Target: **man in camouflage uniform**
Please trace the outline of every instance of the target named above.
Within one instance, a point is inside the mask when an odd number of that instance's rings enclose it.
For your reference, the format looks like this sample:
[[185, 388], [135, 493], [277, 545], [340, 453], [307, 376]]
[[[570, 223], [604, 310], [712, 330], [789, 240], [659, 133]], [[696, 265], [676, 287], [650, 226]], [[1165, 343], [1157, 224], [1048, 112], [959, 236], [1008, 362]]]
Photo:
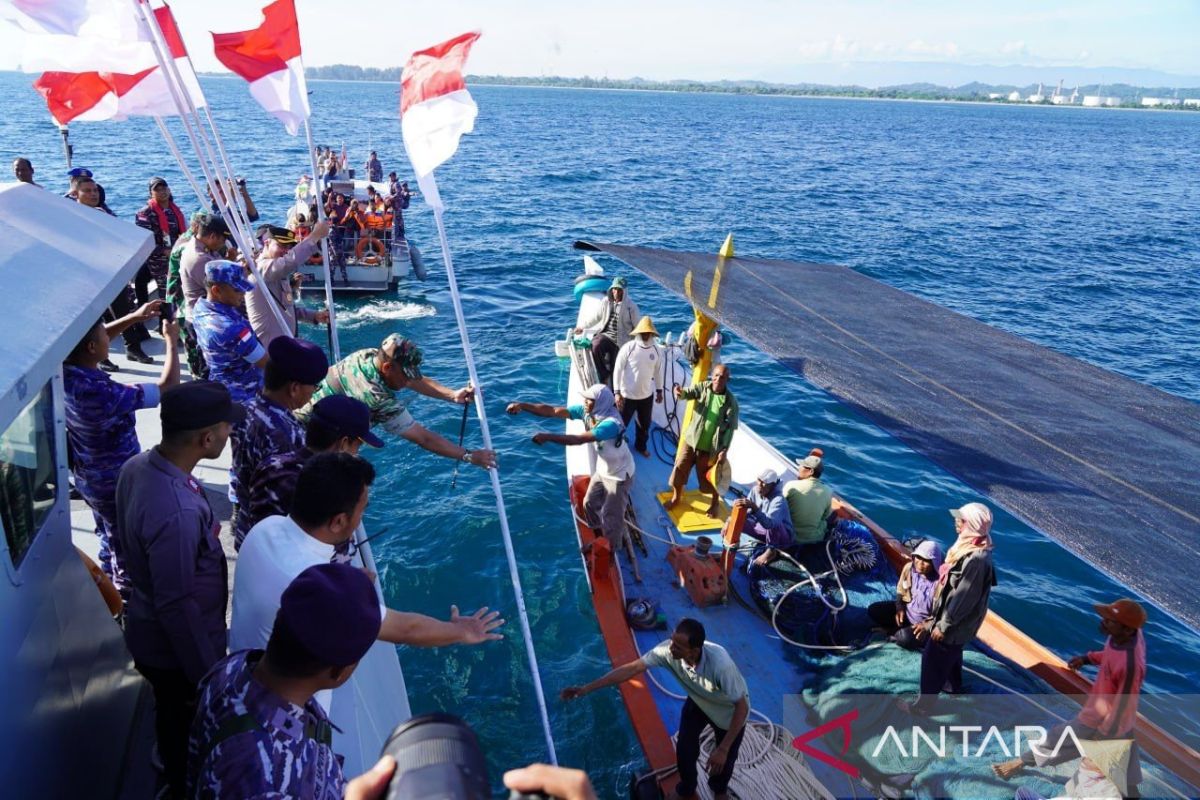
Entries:
[[198, 798], [294, 797], [315, 800], [341, 800], [346, 784], [339, 757], [332, 751], [332, 725], [325, 711], [314, 697], [317, 691], [332, 690], [346, 682], [379, 635], [382, 622], [379, 600], [371, 580], [359, 569], [346, 564], [325, 563], [309, 567], [299, 574], [284, 590], [266, 650], [239, 650], [218, 663], [205, 677], [189, 743], [188, 796]]
[[320, 400], [314, 406], [306, 428], [304, 446], [298, 449], [274, 455], [261, 462], [253, 471], [249, 486], [247, 505], [239, 511], [239, 522], [244, 522], [247, 531], [264, 518], [271, 516], [285, 516], [289, 514], [299, 472], [316, 453], [341, 452], [357, 455], [362, 442], [374, 447], [383, 447], [383, 442], [370, 431], [370, 411], [360, 400], [341, 395], [331, 395]]
[[[262, 386], [263, 370], [268, 359], [266, 351], [255, 336], [248, 321], [239, 310], [245, 295], [254, 286], [245, 278], [243, 267], [238, 263], [222, 260], [213, 260], [204, 265], [208, 297], [197, 300], [192, 309], [192, 321], [209, 370], [209, 378], [226, 386], [235, 403], [245, 407], [257, 394]], [[231, 453], [236, 464], [243, 428], [240, 424], [234, 428], [230, 438]], [[237, 503], [237, 475], [231, 468], [230, 475], [229, 498], [232, 503]]]
[[469, 386], [454, 390], [423, 374], [420, 368], [423, 356], [415, 343], [397, 334], [390, 334], [379, 347], [363, 349], [349, 355], [333, 366], [308, 405], [296, 413], [297, 419], [306, 424], [316, 401], [332, 395], [345, 395], [360, 400], [370, 409], [372, 423], [439, 455], [488, 469], [496, 465], [495, 453], [490, 450], [469, 450], [455, 444], [416, 422], [396, 392], [405, 389], [410, 389], [426, 396], [463, 405], [472, 400], [474, 389]]
[[179, 332], [175, 323], [167, 323], [166, 355], [158, 382], [128, 385], [117, 383], [98, 367], [108, 358], [110, 338], [137, 322], [146, 320], [156, 313], [160, 301], [154, 301], [112, 323], [98, 321], [70, 353], [63, 366], [67, 434], [73, 452], [72, 467], [76, 487], [93, 512], [97, 534], [100, 538], [100, 567], [128, 601], [125, 571], [117, 534], [116, 483], [121, 467], [141, 450], [135, 427], [135, 410], [157, 406], [161, 391], [179, 383], [179, 363], [174, 337]]
[[[210, 250], [204, 242], [203, 229], [213, 229], [212, 216], [202, 210], [192, 214], [190, 230], [180, 237], [172, 249], [169, 261], [167, 283], [167, 301], [173, 304], [184, 344], [187, 362], [193, 379], [208, 380], [208, 369], [192, 325], [187, 322], [192, 303], [198, 297], [188, 298], [182, 275], [184, 256], [202, 247], [206, 253]], [[216, 217], [226, 236], [221, 236], [218, 248], [214, 250], [212, 258], [223, 257], [228, 230], [221, 219]], [[203, 287], [203, 264], [199, 264], [200, 286]], [[209, 243], [214, 238], [210, 232]]]
[[236, 548], [240, 550], [242, 542], [252, 526], [244, 510], [248, 507], [250, 482], [255, 468], [272, 456], [293, 451], [303, 446], [303, 430], [293, 416], [293, 411], [307, 404], [328, 370], [328, 361], [323, 351], [314, 343], [286, 336], [278, 336], [268, 346], [269, 359], [265, 367], [263, 388], [247, 405], [247, 417], [233, 461], [233, 470], [237, 480], [237, 502], [239, 511], [233, 525]]

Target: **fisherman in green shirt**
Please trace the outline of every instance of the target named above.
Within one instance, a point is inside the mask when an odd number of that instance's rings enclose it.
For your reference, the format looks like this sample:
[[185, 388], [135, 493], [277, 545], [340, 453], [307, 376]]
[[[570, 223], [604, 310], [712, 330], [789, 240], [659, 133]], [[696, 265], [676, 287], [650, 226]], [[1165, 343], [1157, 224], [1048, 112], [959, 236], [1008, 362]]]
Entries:
[[783, 485], [783, 494], [788, 506], [795, 535], [794, 544], [810, 544], [824, 541], [827, 530], [828, 520], [832, 510], [832, 491], [819, 480], [823, 466], [821, 456], [812, 454], [797, 462], [798, 478]]
[[738, 424], [738, 405], [734, 394], [728, 390], [729, 367], [721, 363], [712, 369], [710, 380], [686, 389], [675, 385], [674, 394], [675, 398], [695, 401], [689, 425], [680, 443], [670, 481], [672, 496], [666, 508], [672, 508], [680, 502], [689, 473], [694, 466], [700, 491], [711, 496], [711, 501], [707, 514], [716, 518], [721, 501], [720, 494], [708, 477], [709, 469], [725, 462], [729, 447]]
[[661, 667], [669, 670], [687, 695], [681, 714], [676, 750], [679, 781], [674, 799], [694, 797], [698, 777], [697, 762], [700, 756], [700, 738], [705, 728], [712, 726], [716, 745], [707, 757], [708, 786], [716, 800], [727, 800], [729, 784], [738, 755], [750, 709], [747, 685], [739, 669], [725, 648], [707, 640], [704, 625], [695, 619], [682, 618], [671, 638], [659, 644], [638, 659], [616, 668], [587, 685], [567, 687], [559, 694], [563, 701], [575, 700], [598, 689], [622, 683], [641, 674], [651, 667]]

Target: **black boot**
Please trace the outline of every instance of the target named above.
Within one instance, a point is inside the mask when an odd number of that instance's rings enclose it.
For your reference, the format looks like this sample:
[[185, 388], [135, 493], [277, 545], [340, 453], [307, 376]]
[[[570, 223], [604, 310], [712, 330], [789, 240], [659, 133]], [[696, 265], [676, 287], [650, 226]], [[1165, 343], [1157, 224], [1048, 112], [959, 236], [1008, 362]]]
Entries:
[[119, 371], [119, 367], [110, 360], [106, 358], [99, 363], [99, 369], [105, 372], [115, 372]]
[[126, 356], [132, 361], [142, 364], [150, 364], [154, 363], [152, 358], [145, 354], [140, 344], [126, 346]]

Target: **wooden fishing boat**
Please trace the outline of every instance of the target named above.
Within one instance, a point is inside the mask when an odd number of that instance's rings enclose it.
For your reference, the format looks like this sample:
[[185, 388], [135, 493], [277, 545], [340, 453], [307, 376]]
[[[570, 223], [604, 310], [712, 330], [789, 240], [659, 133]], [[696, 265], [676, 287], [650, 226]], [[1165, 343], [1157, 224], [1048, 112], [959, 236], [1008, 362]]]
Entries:
[[[613, 667], [630, 662], [667, 637], [680, 617], [694, 617], [704, 623], [710, 640], [727, 647], [750, 687], [754, 741], [745, 740], [731, 790], [742, 798], [917, 795], [946, 796], [919, 784], [892, 785], [880, 774], [849, 777], [838, 764], [845, 751], [819, 738], [807, 743], [824, 754], [807, 760], [791, 745], [792, 737], [805, 731], [784, 729], [783, 722], [797, 723], [787, 706], [820, 675], [840, 669], [839, 661], [881, 659], [900, 649], [890, 644], [792, 643], [775, 622], [774, 612], [746, 600], [755, 590], [746, 566], [752, 554], [737, 534], [745, 511], [727, 508], [725, 521], [705, 525], [700, 510], [683, 516], [666, 511], [662, 501], [685, 408], [670, 398], [670, 386], [704, 380], [711, 365], [704, 360], [692, 370], [681, 360], [681, 348], [665, 337], [667, 402], [655, 405], [651, 458], [637, 457], [627, 516], [634, 534], [633, 550], [611, 559], [609, 546], [586, 523], [582, 503], [597, 457], [592, 446], [566, 448], [567, 488], [598, 625]], [[1055, 655], [995, 613], [989, 613], [971, 653], [967, 692], [1062, 693], [1065, 709], [1072, 709], [1091, 684]], [[620, 686], [620, 694], [650, 770], [631, 783], [632, 798], [670, 796], [676, 784], [673, 740], [682, 699], [669, 676], [653, 670]], [[839, 574], [833, 570], [809, 579], [819, 595], [840, 588], [844, 602], [877, 592], [874, 599], [886, 599], [894, 589], [896, 574], [909, 559], [909, 549], [841, 497], [834, 500], [834, 517], [867, 530], [882, 559], [871, 575]], [[1195, 796], [1200, 783], [1200, 753], [1141, 716], [1136, 737], [1149, 763], [1142, 796]], [[795, 463], [742, 421], [729, 451], [732, 487], [751, 486], [762, 469], [772, 468], [786, 481], [796, 476]], [[682, 285], [659, 282], [692, 302], [702, 342], [717, 323], [706, 315], [718, 307], [722, 267], [733, 261], [732, 242], [727, 239], [709, 287], [693, 292], [694, 273], [689, 269]], [[556, 345], [556, 354], [571, 359], [566, 404], [581, 403], [581, 391], [596, 380], [587, 345], [571, 333]], [[580, 323], [594, 315], [608, 285], [600, 265], [585, 255], [585, 273], [576, 281]], [[715, 568], [727, 586], [719, 602], [690, 583], [713, 575]], [[872, 691], [890, 694], [905, 683], [885, 677]], [[639, 268], [638, 261], [612, 252], [617, 246], [578, 244], [581, 249], [604, 250]], [[704, 563], [695, 573], [681, 567], [680, 555]], [[1018, 784], [1000, 785], [989, 796], [1010, 796]], [[582, 421], [567, 421], [567, 433], [583, 432]], [[980, 782], [989, 783], [990, 771], [982, 764]], [[644, 624], [657, 616], [658, 626]]]

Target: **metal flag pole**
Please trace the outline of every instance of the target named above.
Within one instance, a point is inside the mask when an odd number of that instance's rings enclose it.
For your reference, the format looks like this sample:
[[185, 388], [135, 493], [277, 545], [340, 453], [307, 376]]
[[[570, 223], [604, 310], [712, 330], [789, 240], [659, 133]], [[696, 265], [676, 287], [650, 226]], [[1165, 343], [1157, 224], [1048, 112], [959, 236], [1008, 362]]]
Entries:
[[[527, 655], [551, 764], [557, 765], [557, 758], [530, 626], [502, 493], [498, 469], [490, 468], [489, 473], [495, 498], [511, 581], [514, 592]], [[440, 201], [432, 204], [453, 305], [471, 385], [475, 388], [474, 399], [484, 445], [487, 450], [493, 450], [483, 398], [483, 387], [478, 377], [443, 220], [443, 214]], [[436, 188], [435, 176], [431, 172], [427, 177], [427, 182]]]
[[[216, 164], [210, 170], [210, 164], [206, 162], [199, 142], [181, 95], [187, 95], [186, 89], [179, 78], [179, 71], [169, 69], [167, 63], [170, 53], [147, 0], [131, 0], [149, 34], [149, 41], [167, 86], [209, 186], [214, 188], [218, 185], [213, 173]], [[230, 207], [227, 199], [216, 198], [226, 221], [232, 221], [231, 230], [248, 266], [256, 280], [270, 309], [283, 329], [290, 330], [290, 325], [262, 277], [255, 262], [255, 251], [250, 245], [251, 237], [236, 224], [237, 220]], [[186, 103], [191, 104], [191, 99], [188, 95]]]
[[168, 146], [195, 194], [201, 206], [205, 206], [205, 195], [194, 175], [187, 165], [185, 159], [168, 127], [161, 116], [155, 115], [154, 119]]
[[[325, 292], [326, 304], [329, 315], [328, 326], [332, 361], [340, 361], [340, 348], [336, 326], [333, 296], [331, 268], [329, 256], [327, 235], [321, 239], [320, 244], [324, 268], [325, 280]], [[316, 191], [316, 204], [318, 221], [325, 221], [325, 216], [321, 195], [317, 181], [316, 163], [313, 139], [309, 122], [305, 119], [304, 126], [312, 174], [311, 188]]]

